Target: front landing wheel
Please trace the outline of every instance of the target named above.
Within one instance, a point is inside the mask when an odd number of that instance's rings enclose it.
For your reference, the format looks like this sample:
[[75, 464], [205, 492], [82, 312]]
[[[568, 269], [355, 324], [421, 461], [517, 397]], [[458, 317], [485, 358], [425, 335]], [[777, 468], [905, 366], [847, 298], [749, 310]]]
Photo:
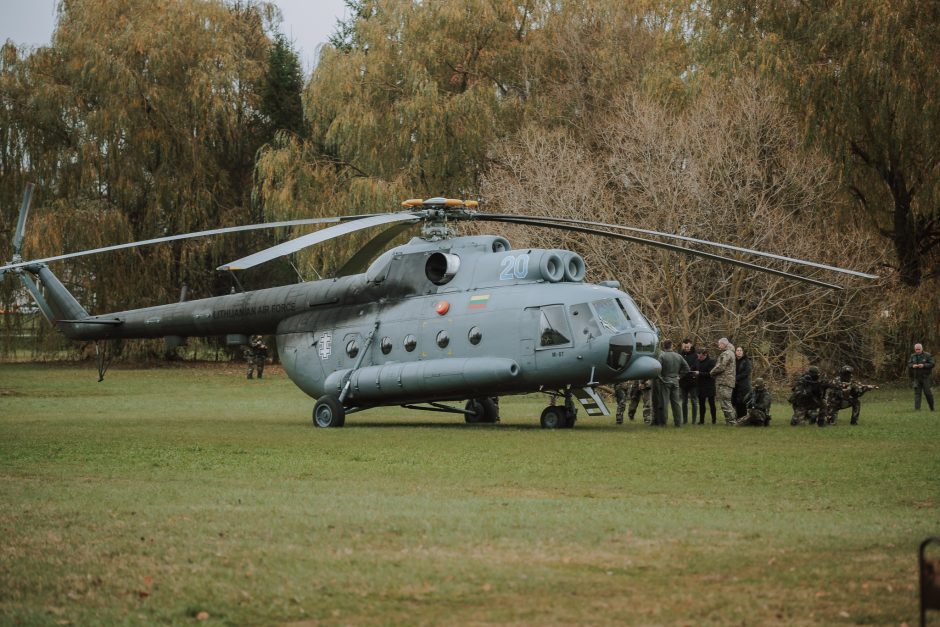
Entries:
[[313, 424], [318, 427], [323, 428], [336, 428], [344, 426], [346, 412], [339, 400], [331, 396], [322, 396], [317, 402], [313, 410]]

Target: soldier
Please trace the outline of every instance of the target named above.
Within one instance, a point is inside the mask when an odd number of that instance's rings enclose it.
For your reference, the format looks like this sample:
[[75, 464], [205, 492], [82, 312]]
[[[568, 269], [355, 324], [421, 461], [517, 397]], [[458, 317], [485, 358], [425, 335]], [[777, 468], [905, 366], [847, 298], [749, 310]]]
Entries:
[[662, 344], [662, 351], [659, 357], [661, 365], [661, 372], [654, 390], [659, 389], [658, 417], [654, 413], [654, 422], [662, 426], [667, 423], [669, 406], [672, 411], [674, 426], [679, 427], [682, 423], [682, 411], [679, 392], [679, 378], [689, 372], [689, 367], [686, 361], [673, 350], [672, 340], [665, 340]]
[[267, 357], [268, 352], [268, 348], [263, 342], [262, 336], [258, 335], [252, 336], [249, 344], [244, 351], [244, 355], [247, 362], [247, 379], [253, 379], [253, 370], [257, 368], [258, 379], [263, 378], [263, 372]]
[[770, 410], [772, 399], [769, 390], [765, 387], [765, 383], [762, 378], [758, 378], [753, 381], [753, 386], [748, 393], [744, 400], [744, 404], [746, 409], [746, 414], [738, 420], [736, 424], [740, 426], [768, 426], [771, 419]]
[[914, 352], [910, 357], [908, 363], [908, 369], [911, 382], [914, 392], [915, 410], [920, 410], [922, 393], [927, 400], [930, 411], [934, 411], [934, 399], [931, 390], [931, 380], [932, 370], [935, 364], [934, 359], [930, 354], [924, 351], [921, 343], [914, 344]]
[[720, 338], [717, 343], [720, 353], [715, 366], [710, 373], [717, 385], [717, 398], [725, 417], [726, 424], [731, 425], [736, 421], [736, 413], [732, 402], [732, 398], [736, 375], [736, 360], [735, 347], [725, 338]]
[[795, 426], [805, 423], [808, 418], [810, 423], [815, 423], [822, 427], [827, 423], [820, 414], [824, 408], [824, 398], [825, 392], [831, 385], [820, 378], [820, 372], [818, 367], [814, 365], [808, 368], [807, 372], [800, 376], [792, 389], [792, 393], [788, 399], [793, 408], [793, 414], [790, 425]]
[[614, 385], [614, 390], [617, 402], [616, 424], [622, 424], [624, 411], [629, 401], [628, 416], [632, 422], [635, 418], [635, 413], [642, 398], [643, 405], [643, 414], [644, 422], [649, 424], [651, 419], [651, 380], [619, 382]]
[[835, 424], [838, 415], [838, 411], [842, 409], [851, 408], [852, 412], [850, 424], [857, 425], [860, 412], [860, 397], [869, 390], [878, 388], [877, 386], [860, 384], [852, 380], [854, 369], [847, 365], [842, 367], [838, 376], [831, 381], [831, 387], [825, 391], [825, 419], [828, 424]]

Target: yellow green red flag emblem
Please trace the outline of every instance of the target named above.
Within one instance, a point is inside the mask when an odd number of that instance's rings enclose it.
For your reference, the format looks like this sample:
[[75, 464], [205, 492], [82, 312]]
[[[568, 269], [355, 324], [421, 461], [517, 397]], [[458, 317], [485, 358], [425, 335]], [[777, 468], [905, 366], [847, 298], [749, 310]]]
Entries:
[[490, 297], [489, 293], [482, 295], [476, 295], [471, 297], [469, 303], [469, 308], [476, 309], [480, 308], [484, 308], [487, 304]]

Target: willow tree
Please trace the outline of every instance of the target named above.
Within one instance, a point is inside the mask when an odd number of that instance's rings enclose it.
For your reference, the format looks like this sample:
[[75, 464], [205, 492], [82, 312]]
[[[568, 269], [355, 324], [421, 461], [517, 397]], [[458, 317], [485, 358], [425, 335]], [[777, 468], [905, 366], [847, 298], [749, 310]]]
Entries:
[[[262, 153], [257, 171], [259, 196], [269, 214], [281, 217], [315, 213], [368, 212], [395, 207], [399, 201], [410, 196], [476, 195], [492, 149], [530, 117], [545, 125], [578, 125], [608, 105], [617, 92], [635, 80], [642, 68], [637, 50], [648, 48], [649, 30], [642, 20], [644, 2], [616, 0], [584, 0], [561, 3], [545, 0], [443, 0], [422, 3], [411, 0], [350, 0], [351, 18], [340, 24], [330, 46], [325, 46], [305, 93], [308, 141], [285, 136]], [[340, 251], [326, 247], [310, 253], [314, 266], [325, 269], [337, 263]]]
[[789, 103], [800, 115], [803, 135], [810, 141], [818, 140], [844, 169], [845, 186], [859, 206], [873, 216], [879, 229], [893, 244], [899, 281], [914, 288], [934, 272], [940, 243], [940, 147], [936, 140], [940, 125], [940, 3], [914, 0], [888, 0], [880, 3], [848, 0], [783, 3], [770, 0], [716, 0], [697, 4], [703, 11], [703, 51], [709, 62], [734, 73], [748, 66], [756, 69], [787, 89]]
[[[247, 222], [254, 154], [263, 141], [258, 88], [266, 69], [270, 41], [265, 33], [273, 14], [262, 4], [196, 0], [67, 0], [61, 3], [51, 46], [36, 49], [25, 61], [32, 81], [27, 98], [38, 107], [18, 122], [29, 144], [40, 148], [27, 159], [46, 168], [39, 205], [31, 216], [29, 254], [34, 256]], [[211, 269], [216, 261], [235, 253], [203, 240], [76, 261], [61, 272], [99, 310], [159, 302], [174, 297], [182, 282], [189, 282], [195, 293], [203, 296], [222, 288]], [[129, 273], [116, 272], [128, 255], [140, 259]]]

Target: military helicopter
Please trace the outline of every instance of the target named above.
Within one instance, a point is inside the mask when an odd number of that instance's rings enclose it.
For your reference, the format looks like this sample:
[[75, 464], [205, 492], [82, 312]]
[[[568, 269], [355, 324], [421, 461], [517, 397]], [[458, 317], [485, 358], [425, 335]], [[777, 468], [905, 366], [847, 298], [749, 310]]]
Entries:
[[[575, 251], [543, 249], [513, 249], [506, 238], [496, 235], [455, 236], [451, 224], [462, 221], [511, 223], [590, 234], [672, 250], [835, 289], [837, 285], [689, 247], [695, 244], [869, 278], [875, 275], [693, 238], [606, 223], [482, 212], [476, 202], [439, 197], [404, 201], [402, 211], [257, 224], [177, 235], [26, 261], [20, 256], [32, 187], [26, 189], [13, 239], [13, 259], [0, 272], [16, 272], [46, 318], [69, 339], [96, 341], [129, 338], [164, 338], [171, 347], [192, 336], [225, 336], [228, 345], [245, 345], [252, 334], [274, 334], [285, 373], [305, 394], [317, 399], [312, 412], [313, 425], [324, 428], [343, 427], [347, 415], [367, 409], [393, 405], [462, 415], [467, 423], [494, 423], [498, 418], [493, 396], [545, 392], [552, 400], [541, 413], [540, 425], [550, 429], [574, 427], [577, 415], [575, 397], [589, 415], [610, 415], [596, 389], [599, 385], [655, 377], [661, 372], [657, 354], [658, 331], [616, 281], [585, 283], [585, 262]], [[333, 225], [218, 267], [234, 273], [327, 240], [367, 228], [385, 227], [341, 267], [332, 278], [113, 313], [89, 315], [49, 268], [48, 263], [120, 249], [245, 230], [329, 223]], [[419, 225], [420, 235], [371, 259], [401, 233]], [[646, 238], [652, 235], [678, 244]], [[463, 408], [448, 404], [465, 400]], [[99, 359], [99, 382], [104, 375]]]

